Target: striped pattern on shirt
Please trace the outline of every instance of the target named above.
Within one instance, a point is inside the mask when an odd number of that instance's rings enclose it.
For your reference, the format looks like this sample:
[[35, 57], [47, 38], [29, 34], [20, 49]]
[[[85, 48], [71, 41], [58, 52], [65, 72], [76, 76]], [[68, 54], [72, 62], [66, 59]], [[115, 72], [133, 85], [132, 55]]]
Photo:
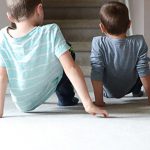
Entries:
[[34, 109], [41, 104], [51, 96], [54, 93], [63, 73], [63, 69], [60, 63], [58, 58], [70, 48], [67, 44], [59, 28], [56, 24], [47, 25], [40, 27], [40, 26], [33, 28], [34, 29], [24, 36], [19, 38], [12, 38], [8, 33], [8, 26], [0, 31], [0, 66], [6, 68], [8, 76], [10, 89], [13, 100], [19, 109], [23, 111], [28, 111]]

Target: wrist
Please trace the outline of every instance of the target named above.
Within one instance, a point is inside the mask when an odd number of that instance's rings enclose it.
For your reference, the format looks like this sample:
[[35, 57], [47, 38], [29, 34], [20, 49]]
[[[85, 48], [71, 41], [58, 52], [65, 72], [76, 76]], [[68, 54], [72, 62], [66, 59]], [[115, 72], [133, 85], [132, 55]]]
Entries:
[[83, 107], [84, 105], [85, 110], [90, 108], [93, 104], [92, 100], [90, 100], [86, 102], [83, 102]]
[[101, 101], [97, 102], [95, 101], [94, 103], [96, 106], [103, 107], [105, 106], [105, 102], [104, 101], [100, 102]]

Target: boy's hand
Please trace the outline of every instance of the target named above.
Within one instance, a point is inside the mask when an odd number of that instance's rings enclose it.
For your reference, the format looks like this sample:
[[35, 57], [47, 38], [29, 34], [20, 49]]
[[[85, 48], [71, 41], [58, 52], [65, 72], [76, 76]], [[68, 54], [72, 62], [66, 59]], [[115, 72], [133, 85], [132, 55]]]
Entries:
[[148, 102], [150, 106], [150, 75], [146, 75], [148, 76], [140, 77], [140, 78], [144, 87], [146, 94], [148, 97]]
[[97, 114], [102, 115], [105, 117], [108, 117], [109, 116], [107, 112], [107, 111], [102, 108], [97, 106], [92, 103], [92, 104], [86, 107], [85, 106], [85, 111], [90, 114], [95, 115]]

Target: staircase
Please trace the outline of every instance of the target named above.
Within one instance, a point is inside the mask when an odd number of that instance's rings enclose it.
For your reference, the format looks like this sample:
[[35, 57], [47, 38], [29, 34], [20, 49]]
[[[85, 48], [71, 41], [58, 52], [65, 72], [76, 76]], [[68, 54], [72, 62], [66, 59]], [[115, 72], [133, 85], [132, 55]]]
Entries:
[[93, 37], [101, 35], [99, 27], [99, 10], [101, 5], [110, 0], [43, 0], [43, 2], [45, 13], [45, 20], [44, 24], [53, 23], [55, 23], [59, 25], [64, 36], [66, 40], [70, 42], [72, 45], [76, 53], [76, 61], [80, 66], [88, 83], [89, 87], [90, 85], [89, 89], [91, 89], [90, 80], [90, 58], [91, 42]]

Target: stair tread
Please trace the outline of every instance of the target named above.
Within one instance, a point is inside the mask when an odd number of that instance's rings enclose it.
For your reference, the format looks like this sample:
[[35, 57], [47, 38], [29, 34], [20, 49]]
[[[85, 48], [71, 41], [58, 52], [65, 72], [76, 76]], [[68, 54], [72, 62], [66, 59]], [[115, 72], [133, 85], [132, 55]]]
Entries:
[[99, 19], [89, 19], [91, 20], [87, 19], [82, 19], [66, 20], [52, 20], [48, 19], [44, 21], [44, 24], [54, 23], [58, 24], [61, 28], [67, 29], [80, 28], [88, 29], [89, 28], [95, 28], [99, 29], [99, 23], [100, 23]]
[[76, 59], [77, 65], [78, 63], [80, 67], [83, 72], [84, 76], [89, 80], [91, 69], [89, 57], [90, 55], [92, 37], [102, 35], [99, 28], [99, 24], [100, 22], [98, 13], [101, 5], [106, 2], [111, 0], [43, 0], [43, 4], [45, 8], [45, 19], [44, 24], [46, 24], [55, 23], [59, 25], [65, 37], [72, 45], [72, 46], [76, 53], [77, 58]]
[[43, 0], [43, 4], [45, 8], [56, 7], [99, 7], [104, 3], [107, 1], [110, 1], [108, 0], [74, 0], [76, 1], [68, 0], [54, 0], [46, 1], [48, 0]]
[[95, 36], [99, 36], [103, 35], [100, 30], [99, 27], [99, 19], [88, 19], [90, 20], [84, 19], [70, 20], [66, 19], [68, 20], [48, 20], [43, 23], [46, 24], [55, 23], [59, 25], [66, 39], [67, 40], [73, 42], [77, 41], [81, 42], [92, 41], [92, 38]]
[[72, 46], [76, 53], [77, 52], [90, 52], [91, 48], [91, 42], [70, 42]]
[[90, 53], [89, 52], [85, 53], [79, 52], [78, 54], [76, 51], [76, 62], [77, 64], [83, 66], [81, 65], [86, 66], [90, 66]]
[[85, 77], [90, 77], [91, 71], [91, 66], [80, 66], [81, 69]]

